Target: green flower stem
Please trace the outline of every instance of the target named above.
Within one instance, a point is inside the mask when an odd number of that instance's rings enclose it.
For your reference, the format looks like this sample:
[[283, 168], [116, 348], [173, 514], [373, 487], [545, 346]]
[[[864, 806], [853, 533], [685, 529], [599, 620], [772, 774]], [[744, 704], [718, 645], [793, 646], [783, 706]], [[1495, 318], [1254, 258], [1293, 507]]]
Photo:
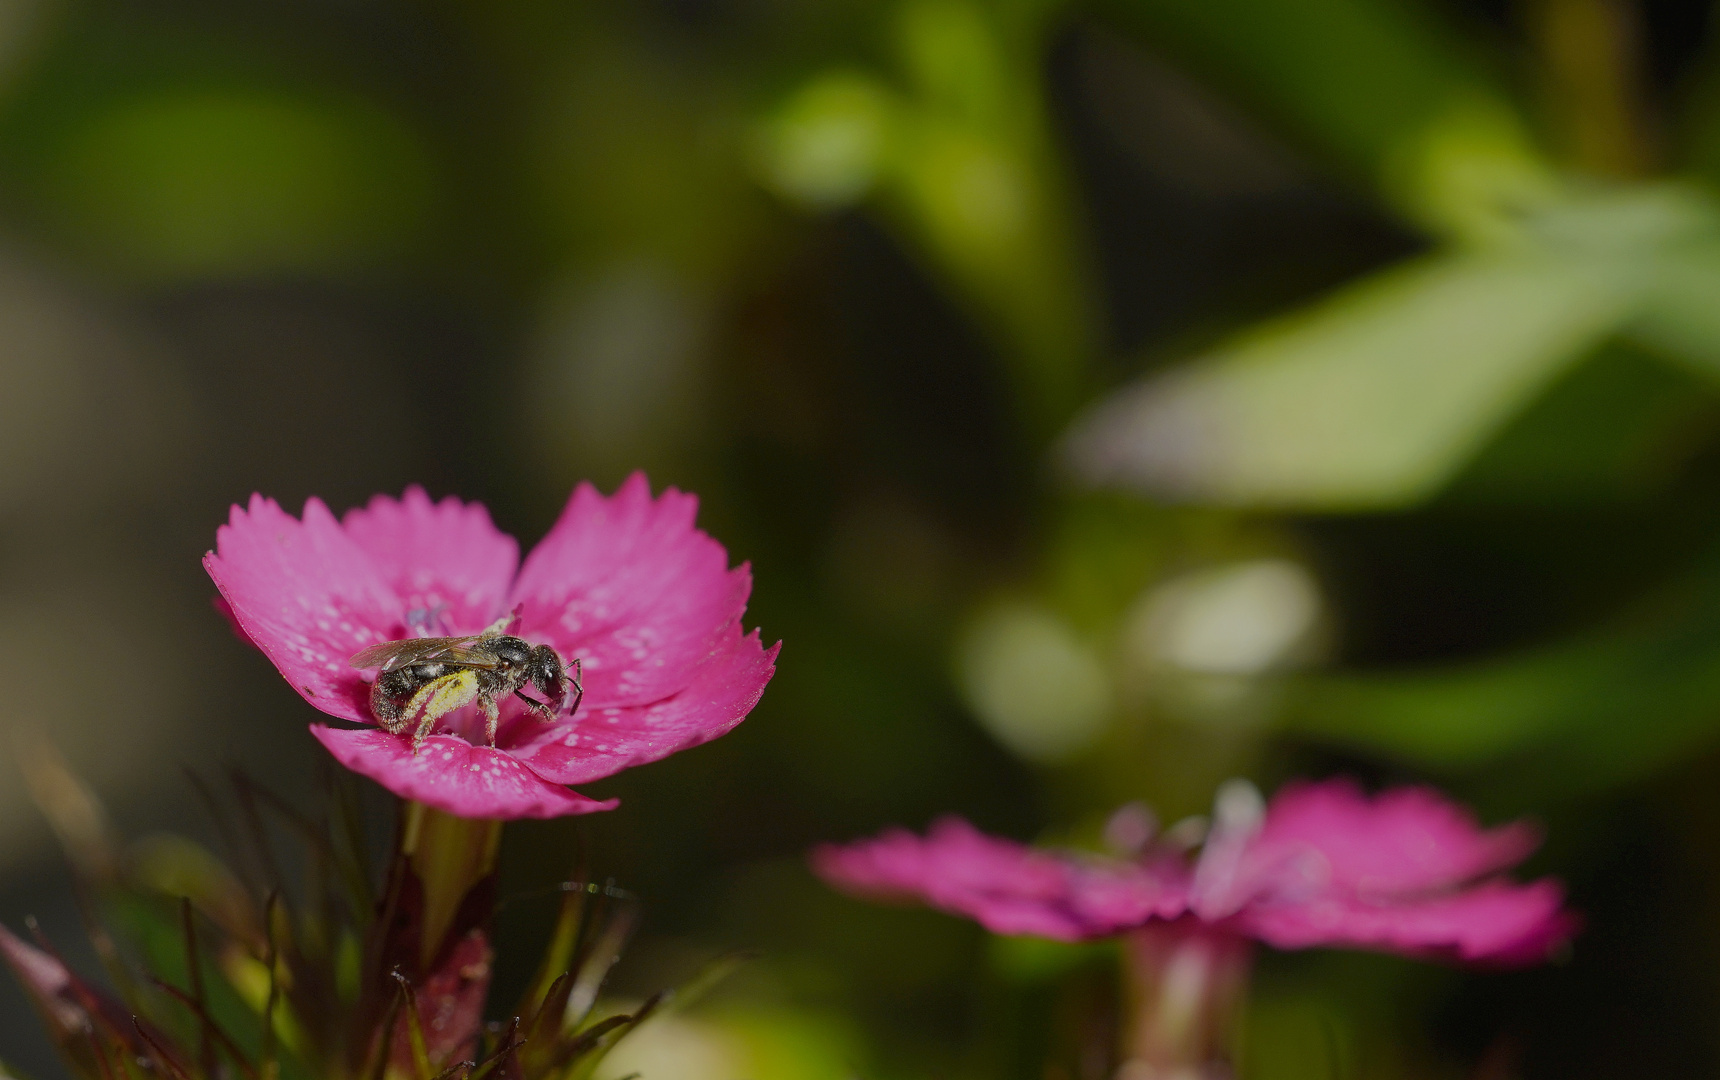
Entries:
[[1638, 178], [1652, 173], [1654, 155], [1645, 125], [1641, 64], [1642, 32], [1638, 11], [1630, 0], [1538, 0], [1531, 8], [1544, 85], [1544, 94], [1571, 164], [1592, 174], [1618, 179]]
[[401, 851], [422, 886], [422, 915], [419, 964], [427, 969], [439, 951], [459, 909], [472, 889], [494, 872], [503, 824], [501, 820], [461, 818], [416, 802], [407, 802], [403, 809]]

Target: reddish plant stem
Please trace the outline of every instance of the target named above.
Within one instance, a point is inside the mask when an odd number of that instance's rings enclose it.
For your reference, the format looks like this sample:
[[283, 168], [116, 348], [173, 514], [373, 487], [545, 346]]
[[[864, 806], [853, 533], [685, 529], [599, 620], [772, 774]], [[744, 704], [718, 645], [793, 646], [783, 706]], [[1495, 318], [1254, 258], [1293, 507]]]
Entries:
[[1231, 1047], [1233, 1029], [1247, 986], [1251, 956], [1250, 941], [1240, 936], [1191, 919], [1167, 923], [1151, 923], [1125, 938], [1125, 1023], [1117, 1080], [1226, 1080], [1233, 1075]]

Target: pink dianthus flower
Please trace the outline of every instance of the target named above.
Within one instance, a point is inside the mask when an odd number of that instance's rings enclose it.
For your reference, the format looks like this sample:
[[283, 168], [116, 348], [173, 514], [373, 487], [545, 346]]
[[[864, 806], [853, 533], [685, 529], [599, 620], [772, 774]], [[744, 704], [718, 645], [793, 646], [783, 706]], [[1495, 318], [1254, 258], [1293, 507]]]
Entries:
[[1576, 928], [1559, 885], [1549, 879], [1521, 885], [1497, 875], [1525, 858], [1538, 843], [1534, 830], [1522, 822], [1484, 831], [1468, 812], [1428, 788], [1397, 788], [1370, 798], [1351, 782], [1289, 784], [1265, 807], [1252, 787], [1240, 781], [1224, 785], [1198, 858], [1173, 842], [1144, 843], [1131, 860], [1035, 849], [982, 834], [957, 818], [940, 819], [923, 839], [899, 829], [851, 845], [824, 845], [812, 853], [813, 868], [828, 882], [851, 893], [874, 898], [915, 898], [946, 911], [971, 917], [992, 931], [1074, 941], [1114, 935], [1169, 920], [1206, 935], [1258, 940], [1280, 948], [1338, 946], [1507, 964], [1542, 960]]
[[380, 495], [338, 520], [318, 498], [307, 500], [301, 521], [260, 495], [234, 510], [204, 562], [237, 629], [263, 651], [304, 699], [330, 716], [371, 726], [368, 683], [347, 661], [368, 644], [411, 637], [476, 634], [511, 610], [519, 615], [509, 632], [582, 662], [585, 694], [578, 711], [546, 724], [510, 698], [504, 702], [495, 747], [485, 745], [482, 720], [470, 706], [451, 713], [415, 752], [410, 735], [312, 724], [311, 731], [341, 763], [401, 796], [466, 818], [551, 818], [611, 809], [617, 802], [594, 800], [569, 789], [715, 738], [734, 728], [756, 704], [772, 674], [780, 643], [767, 649], [740, 625], [752, 583], [747, 565], [730, 569], [724, 547], [694, 526], [697, 498], [670, 488], [654, 499], [644, 475], [635, 474], [610, 498], [581, 483], [549, 533], [521, 564], [518, 542], [495, 528], [483, 506], [450, 498], [434, 503], [416, 486], [398, 500]]

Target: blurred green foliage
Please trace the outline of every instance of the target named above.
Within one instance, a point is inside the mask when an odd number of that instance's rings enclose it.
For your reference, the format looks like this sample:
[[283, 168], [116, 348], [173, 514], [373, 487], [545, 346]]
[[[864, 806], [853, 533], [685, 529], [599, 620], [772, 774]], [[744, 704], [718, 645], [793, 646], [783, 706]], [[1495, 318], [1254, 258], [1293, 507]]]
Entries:
[[[627, 800], [611, 820], [517, 829], [503, 867], [523, 894], [585, 857], [640, 891], [654, 917], [623, 981], [643, 995], [721, 947], [757, 946], [765, 957], [710, 1008], [664, 1029], [659, 1068], [699, 1076], [1106, 1077], [1107, 1034], [1082, 1025], [1114, 1008], [1109, 952], [986, 942], [975, 929], [925, 912], [869, 909], [826, 893], [799, 864], [805, 845], [957, 810], [993, 830], [1089, 843], [1117, 803], [1143, 799], [1166, 821], [1205, 811], [1218, 781], [1334, 771], [1442, 783], [1496, 815], [1536, 815], [1591, 924], [1569, 963], [1538, 976], [1463, 976], [1375, 958], [1268, 958], [1240, 1040], [1245, 1077], [1688, 1076], [1715, 1067], [1720, 841], [1711, 805], [1720, 719], [1720, 392], [1720, 67], [1699, 6], [1613, 0], [1066, 0], [652, 0], [646, 3], [139, 4], [42, 0], [0, 20], [0, 245], [44, 282], [139, 314], [162, 385], [185, 386], [200, 461], [136, 485], [183, 517], [162, 549], [199, 548], [224, 503], [258, 484], [343, 505], [414, 478], [485, 500], [522, 537], [544, 528], [575, 478], [612, 483], [635, 466], [704, 496], [703, 524], [756, 569], [753, 620], [787, 646], [760, 712], [722, 742], [600, 787]], [[275, 683], [250, 669], [230, 698], [264, 710]], [[527, 941], [544, 922], [523, 902], [502, 930]]]

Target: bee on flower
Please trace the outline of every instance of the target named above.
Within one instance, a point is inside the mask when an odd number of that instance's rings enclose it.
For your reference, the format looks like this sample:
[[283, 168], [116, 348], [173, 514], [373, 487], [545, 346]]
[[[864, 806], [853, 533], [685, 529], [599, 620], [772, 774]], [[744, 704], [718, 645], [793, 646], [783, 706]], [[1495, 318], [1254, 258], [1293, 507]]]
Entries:
[[[693, 525], [698, 500], [671, 488], [654, 497], [643, 474], [634, 474], [612, 497], [580, 484], [551, 531], [522, 561], [517, 541], [495, 528], [484, 506], [448, 498], [436, 503], [415, 486], [398, 499], [380, 495], [338, 519], [314, 497], [297, 519], [260, 494], [234, 510], [204, 562], [237, 631], [264, 652], [294, 689], [320, 711], [358, 727], [312, 724], [312, 733], [342, 764], [404, 797], [462, 817], [505, 819], [590, 813], [615, 806], [569, 789], [721, 736], [746, 717], [772, 677], [777, 650], [741, 628], [752, 579], [747, 565], [730, 568], [724, 547]], [[446, 639], [421, 656], [426, 636]]]

